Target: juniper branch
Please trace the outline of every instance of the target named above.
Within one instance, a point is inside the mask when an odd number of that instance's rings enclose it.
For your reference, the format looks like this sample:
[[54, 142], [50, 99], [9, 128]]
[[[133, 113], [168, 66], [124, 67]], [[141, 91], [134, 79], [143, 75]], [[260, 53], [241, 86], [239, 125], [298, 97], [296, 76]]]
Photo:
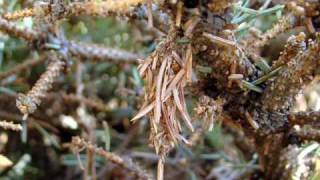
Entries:
[[310, 83], [315, 72], [319, 65], [319, 57], [318, 53], [320, 48], [319, 40], [309, 41], [309, 48], [305, 51], [300, 51], [294, 58], [290, 60], [286, 67], [280, 71], [278, 76], [276, 77], [274, 81], [269, 81], [268, 86], [264, 92], [261, 102], [263, 102], [263, 108], [266, 110], [282, 112], [287, 112], [293, 104], [295, 97], [298, 93], [306, 84]]
[[44, 34], [40, 37], [40, 33], [32, 30], [18, 28], [18, 26], [4, 19], [0, 18], [0, 30], [2, 30], [9, 34], [28, 41], [31, 42], [39, 41], [38, 48], [46, 47], [45, 45], [50, 43], [59, 46], [56, 50], [60, 50], [62, 48], [66, 48], [68, 52], [69, 52], [73, 55], [82, 57], [88, 59], [106, 60], [110, 60], [128, 62], [137, 62], [137, 58], [138, 59], [142, 58], [142, 56], [137, 54], [132, 53], [122, 50], [115, 49], [103, 47], [102, 46], [92, 45], [65, 40], [61, 38], [51, 38], [50, 33]]
[[[28, 126], [32, 128], [34, 128], [36, 123], [37, 123], [49, 130], [56, 133], [60, 131], [59, 130], [53, 126], [45, 122], [45, 120], [32, 117], [32, 114], [31, 117], [28, 118], [29, 123]], [[21, 122], [21, 118], [23, 118], [15, 112], [15, 113], [10, 112], [6, 111], [0, 110], [0, 117], [3, 119], [9, 119], [15, 122]]]
[[68, 48], [71, 54], [77, 56], [88, 59], [105, 60], [111, 60], [123, 62], [137, 62], [142, 56], [137, 54], [131, 53], [127, 51], [109, 48], [99, 46], [95, 45], [91, 45], [82, 43], [78, 43], [71, 41], [68, 44]]
[[48, 58], [51, 58], [51, 62], [48, 66], [47, 71], [43, 74], [41, 76], [34, 86], [33, 87], [26, 95], [24, 94], [19, 94], [16, 104], [20, 111], [24, 114], [29, 114], [33, 113], [40, 104], [41, 103], [41, 99], [45, 96], [45, 94], [52, 86], [52, 84], [55, 80], [60, 74], [64, 66], [65, 62], [58, 57], [54, 54]]

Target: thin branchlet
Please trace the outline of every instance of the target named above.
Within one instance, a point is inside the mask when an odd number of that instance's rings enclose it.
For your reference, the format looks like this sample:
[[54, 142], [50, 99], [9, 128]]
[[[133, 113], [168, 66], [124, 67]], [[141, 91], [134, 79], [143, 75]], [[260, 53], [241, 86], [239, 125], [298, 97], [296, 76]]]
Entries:
[[122, 50], [104, 47], [90, 44], [78, 43], [71, 41], [67, 44], [69, 44], [68, 48], [71, 54], [75, 56], [79, 56], [82, 58], [88, 59], [105, 60], [111, 60], [117, 62], [130, 62], [135, 63], [133, 62], [138, 62], [138, 59], [142, 58], [144, 56], [141, 55]]

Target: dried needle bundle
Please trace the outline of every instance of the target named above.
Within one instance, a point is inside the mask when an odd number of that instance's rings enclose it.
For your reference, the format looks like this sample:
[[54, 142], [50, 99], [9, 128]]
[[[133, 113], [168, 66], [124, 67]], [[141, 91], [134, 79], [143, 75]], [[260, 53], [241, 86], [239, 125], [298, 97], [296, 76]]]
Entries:
[[191, 82], [192, 66], [192, 48], [189, 44], [185, 49], [178, 46], [175, 42], [177, 36], [175, 28], [172, 28], [169, 33], [165, 41], [159, 44], [158, 48], [144, 61], [140, 64], [139, 68], [140, 74], [146, 82], [145, 87], [145, 101], [142, 108], [132, 120], [134, 121], [148, 114], [150, 118], [151, 129], [150, 138], [150, 142], [155, 149], [157, 154], [161, 156], [159, 163], [159, 169], [158, 174], [162, 171], [163, 159], [168, 152], [174, 147], [175, 143], [180, 142], [189, 143], [181, 134], [182, 128], [177, 115], [178, 111], [188, 128], [192, 131], [194, 130], [191, 123], [191, 119], [187, 111], [186, 104], [184, 97], [184, 88], [189, 80]]

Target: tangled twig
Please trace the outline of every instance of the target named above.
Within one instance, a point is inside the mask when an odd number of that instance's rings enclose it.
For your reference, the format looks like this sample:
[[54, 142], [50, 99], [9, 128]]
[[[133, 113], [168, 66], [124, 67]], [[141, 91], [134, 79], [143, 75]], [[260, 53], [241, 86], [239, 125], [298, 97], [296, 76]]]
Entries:
[[152, 176], [150, 175], [145, 171], [141, 169], [138, 165], [133, 163], [132, 161], [126, 160], [118, 155], [114, 153], [110, 152], [108, 152], [91, 144], [90, 142], [87, 142], [79, 137], [73, 137], [72, 139], [71, 148], [74, 153], [79, 153], [81, 150], [86, 149], [90, 149], [88, 150], [93, 151], [97, 154], [104, 157], [105, 159], [110, 161], [115, 164], [119, 165], [119, 166], [132, 172], [136, 175], [137, 178], [142, 179], [152, 179]]

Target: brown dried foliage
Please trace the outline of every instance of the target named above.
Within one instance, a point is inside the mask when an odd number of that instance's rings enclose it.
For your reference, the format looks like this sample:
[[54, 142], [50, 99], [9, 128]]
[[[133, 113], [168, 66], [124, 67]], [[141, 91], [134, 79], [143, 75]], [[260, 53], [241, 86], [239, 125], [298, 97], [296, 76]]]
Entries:
[[184, 92], [184, 88], [189, 81], [190, 83], [192, 76], [192, 49], [191, 45], [187, 45], [186, 50], [181, 51], [181, 47], [174, 43], [177, 38], [177, 34], [176, 30], [173, 26], [169, 34], [165, 40], [161, 42], [155, 51], [145, 60], [138, 67], [140, 74], [146, 81], [145, 90], [145, 101], [140, 111], [132, 120], [132, 122], [148, 114], [151, 121], [151, 126], [150, 139], [151, 143], [156, 150], [157, 154], [166, 155], [174, 146], [178, 141], [188, 143], [188, 141], [180, 134], [182, 130], [178, 114], [179, 113], [181, 118], [186, 124], [190, 131], [193, 131], [192, 120], [187, 110]]

